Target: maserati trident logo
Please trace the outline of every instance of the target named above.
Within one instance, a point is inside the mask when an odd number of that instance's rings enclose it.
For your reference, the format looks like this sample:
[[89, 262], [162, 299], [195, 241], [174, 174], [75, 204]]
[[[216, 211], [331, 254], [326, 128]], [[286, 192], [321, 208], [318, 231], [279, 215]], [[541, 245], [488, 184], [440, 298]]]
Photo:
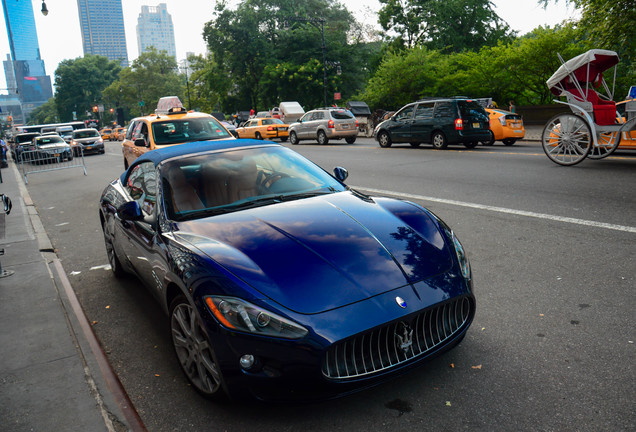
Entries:
[[397, 304], [402, 308], [406, 308], [407, 305], [405, 300], [404, 300], [399, 296], [395, 298]]
[[400, 322], [397, 327], [395, 332], [396, 344], [402, 351], [406, 354], [411, 347], [413, 343], [413, 331], [407, 323]]

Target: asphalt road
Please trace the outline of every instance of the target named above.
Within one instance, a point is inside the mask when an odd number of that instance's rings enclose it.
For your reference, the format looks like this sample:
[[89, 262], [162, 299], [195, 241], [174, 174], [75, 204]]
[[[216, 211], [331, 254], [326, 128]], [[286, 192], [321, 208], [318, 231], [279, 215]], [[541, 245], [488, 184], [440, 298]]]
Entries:
[[636, 306], [636, 153], [620, 153], [601, 161], [586, 161], [574, 167], [559, 167], [548, 160], [538, 143], [520, 142], [509, 148], [499, 144], [470, 150], [455, 146], [443, 151], [405, 146], [382, 149], [373, 140], [360, 139], [353, 145], [337, 142], [324, 146], [306, 142], [292, 148], [329, 170], [338, 165], [349, 168], [349, 185], [422, 203], [453, 227], [467, 250], [473, 268], [478, 309], [474, 323], [460, 346], [409, 374], [378, 387], [335, 401], [303, 405], [215, 404], [204, 399], [188, 386], [171, 351], [168, 323], [153, 300], [135, 279], [116, 280], [108, 269], [98, 215], [98, 200], [105, 185], [124, 170], [119, 142], [107, 143], [106, 155], [86, 156], [87, 177], [78, 168], [30, 175], [28, 188], [48, 233], [82, 305], [125, 388], [149, 431], [213, 430], [218, 431], [348, 430], [353, 431], [636, 431], [634, 322]]

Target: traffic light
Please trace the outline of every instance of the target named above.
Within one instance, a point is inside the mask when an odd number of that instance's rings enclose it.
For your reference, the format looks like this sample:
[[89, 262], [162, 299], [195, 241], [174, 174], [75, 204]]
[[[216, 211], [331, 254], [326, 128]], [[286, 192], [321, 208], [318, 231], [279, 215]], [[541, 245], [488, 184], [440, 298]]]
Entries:
[[111, 113], [115, 112], [114, 111], [113, 107], [112, 109], [111, 107], [109, 111], [111, 112], [109, 113]]

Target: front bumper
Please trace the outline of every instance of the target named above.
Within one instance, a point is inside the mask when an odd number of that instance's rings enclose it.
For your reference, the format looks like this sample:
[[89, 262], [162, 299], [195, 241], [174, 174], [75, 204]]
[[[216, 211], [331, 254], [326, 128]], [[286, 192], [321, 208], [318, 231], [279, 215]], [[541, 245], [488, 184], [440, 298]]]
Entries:
[[[475, 310], [475, 301], [470, 283], [459, 277], [450, 278], [456, 286], [450, 291], [462, 290], [463, 294], [447, 300], [445, 293], [430, 293], [430, 288], [441, 282], [443, 277], [438, 277], [431, 283], [419, 283], [414, 290], [431, 294], [419, 299], [410, 285], [346, 307], [309, 317], [311, 323], [298, 321], [311, 330], [302, 340], [289, 340], [258, 336], [231, 331], [219, 327], [213, 317], [204, 311], [202, 315], [220, 367], [224, 375], [226, 390], [232, 399], [252, 398], [274, 401], [322, 400], [346, 395], [378, 384], [414, 368], [457, 345], [463, 338], [473, 319]], [[452, 311], [457, 301], [469, 306], [462, 321], [442, 339], [412, 356], [371, 369], [371, 361], [378, 365], [380, 361], [377, 355], [368, 357], [365, 349], [359, 350], [355, 367], [348, 359], [356, 357], [355, 353], [342, 355], [342, 350], [350, 350], [368, 337], [377, 339], [376, 335], [384, 334], [384, 343], [395, 347], [404, 342], [405, 337], [402, 331], [385, 330], [413, 322], [424, 313], [437, 313], [442, 307]], [[239, 359], [247, 353], [256, 357], [256, 364], [247, 371], [239, 366]], [[426, 331], [414, 329], [413, 344], [427, 345]], [[403, 312], [396, 304], [396, 296], [403, 298], [408, 306]], [[350, 368], [347, 374], [334, 372], [336, 368], [343, 371]], [[444, 313], [439, 322], [444, 322], [448, 314]], [[341, 360], [338, 367], [338, 359], [334, 360], [334, 352]], [[366, 371], [362, 370], [362, 364], [369, 364]], [[417, 333], [424, 333], [423, 339], [417, 337]]]

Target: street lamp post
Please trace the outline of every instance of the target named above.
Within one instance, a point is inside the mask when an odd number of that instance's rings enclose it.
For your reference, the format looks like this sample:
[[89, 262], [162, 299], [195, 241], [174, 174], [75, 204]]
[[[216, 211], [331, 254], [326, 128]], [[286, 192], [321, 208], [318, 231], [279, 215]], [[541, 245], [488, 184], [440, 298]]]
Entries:
[[311, 18], [289, 17], [285, 17], [285, 27], [289, 28], [288, 21], [308, 22], [313, 25], [321, 31], [322, 45], [323, 67], [323, 99], [324, 107], [327, 107], [327, 77], [326, 68], [327, 64], [326, 57], [326, 48], [324, 32], [324, 23], [327, 21], [323, 18]]
[[190, 92], [188, 74], [189, 62], [186, 58], [182, 62], [183, 66], [182, 66], [185, 73], [186, 83], [187, 92], [188, 104], [188, 110], [191, 110]]

